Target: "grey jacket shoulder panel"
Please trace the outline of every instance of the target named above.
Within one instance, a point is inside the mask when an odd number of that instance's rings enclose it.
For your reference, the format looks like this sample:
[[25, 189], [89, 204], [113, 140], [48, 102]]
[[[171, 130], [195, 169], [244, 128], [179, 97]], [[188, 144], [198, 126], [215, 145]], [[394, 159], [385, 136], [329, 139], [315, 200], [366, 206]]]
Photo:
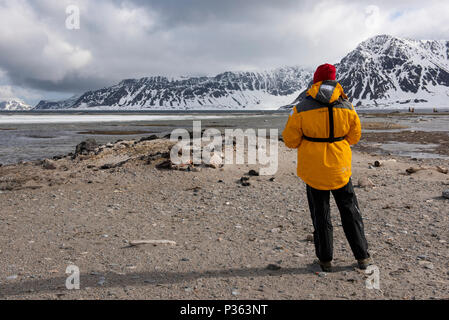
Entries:
[[334, 108], [341, 108], [345, 109], [354, 110], [353, 106], [349, 100], [341, 97], [337, 100], [337, 102], [334, 106]]
[[314, 99], [309, 96], [310, 97], [308, 97], [304, 99], [298, 104], [296, 106], [297, 113], [304, 112], [317, 109], [323, 108], [327, 108], [327, 105], [325, 105]]
[[[329, 106], [329, 104], [325, 104], [318, 101], [309, 96], [305, 99], [304, 99], [298, 104], [296, 106], [297, 113], [299, 113], [318, 109], [325, 108], [327, 109]], [[333, 108], [339, 108], [343, 109], [354, 110], [352, 104], [347, 99], [343, 99], [341, 96], [334, 105], [333, 103]]]

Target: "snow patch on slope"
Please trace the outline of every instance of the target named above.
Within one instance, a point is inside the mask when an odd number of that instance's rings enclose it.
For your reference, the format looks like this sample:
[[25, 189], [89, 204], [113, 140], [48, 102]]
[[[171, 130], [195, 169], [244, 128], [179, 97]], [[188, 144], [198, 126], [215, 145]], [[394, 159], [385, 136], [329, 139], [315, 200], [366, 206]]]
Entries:
[[31, 106], [27, 104], [23, 101], [19, 99], [9, 99], [9, 100], [1, 102], [0, 103], [0, 110], [5, 111], [25, 111], [30, 110], [33, 108]]

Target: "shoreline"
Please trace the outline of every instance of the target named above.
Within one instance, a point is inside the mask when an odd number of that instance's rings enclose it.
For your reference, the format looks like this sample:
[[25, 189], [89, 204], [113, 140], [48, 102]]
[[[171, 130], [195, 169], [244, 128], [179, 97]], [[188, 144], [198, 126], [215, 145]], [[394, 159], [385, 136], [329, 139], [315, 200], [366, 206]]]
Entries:
[[[416, 146], [427, 144], [434, 147], [424, 151], [430, 155], [429, 159], [437, 159], [441, 157], [449, 156], [449, 132], [445, 131], [420, 131], [412, 130], [408, 127], [393, 123], [373, 121], [362, 121], [362, 127], [370, 130], [367, 132], [363, 132], [361, 140], [352, 150], [366, 152], [373, 156], [396, 156], [408, 160], [416, 158], [415, 156], [396, 154], [394, 152], [382, 149], [383, 144], [405, 143]], [[78, 131], [77, 134], [89, 138], [104, 137], [114, 136], [120, 140], [133, 136], [138, 139], [153, 135], [168, 138], [167, 134], [156, 133], [150, 130], [114, 130], [96, 130]], [[7, 166], [16, 165], [24, 162], [29, 163], [45, 160], [46, 156], [33, 160], [19, 161], [12, 163], [0, 163], [0, 165]], [[205, 124], [202, 128], [218, 128], [221, 132], [224, 126], [213, 124]], [[59, 155], [50, 156], [49, 159], [61, 157], [61, 152], [54, 152]], [[162, 125], [149, 124], [150, 127], [166, 127]], [[106, 145], [114, 142], [110, 140], [107, 140]], [[0, 128], [0, 130], [10, 131], [14, 129], [4, 129]], [[136, 125], [139, 127], [145, 127], [142, 125]], [[419, 154], [419, 150], [413, 153]], [[436, 155], [432, 158], [430, 154]], [[46, 138], [40, 136], [37, 138]]]
[[[168, 110], [164, 109], [146, 110], [139, 110], [141, 109], [131, 110], [78, 110], [65, 109], [63, 110], [0, 110], [0, 115], [7, 114], [43, 115], [56, 114], [102, 115], [107, 114], [123, 115], [132, 114], [146, 114], [155, 115], [159, 114], [164, 115], [171, 114], [175, 115], [204, 114], [287, 114], [291, 111], [289, 110], [267, 109], [227, 109], [222, 110], [218, 109], [203, 110], [199, 109], [185, 110]], [[449, 108], [436, 109], [439, 111], [434, 113], [432, 108], [422, 108], [415, 109], [415, 112], [409, 112], [408, 108], [385, 109], [373, 108], [355, 108], [358, 114], [366, 114], [375, 116], [396, 115], [406, 115], [410, 116], [419, 115], [440, 115], [445, 116], [449, 115]]]

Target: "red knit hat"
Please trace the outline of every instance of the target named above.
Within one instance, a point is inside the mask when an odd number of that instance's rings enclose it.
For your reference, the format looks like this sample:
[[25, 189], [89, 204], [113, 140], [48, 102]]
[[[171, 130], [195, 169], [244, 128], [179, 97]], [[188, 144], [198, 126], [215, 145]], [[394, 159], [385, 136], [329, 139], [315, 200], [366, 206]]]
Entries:
[[314, 84], [321, 81], [330, 80], [336, 80], [336, 70], [335, 66], [328, 64], [323, 64], [317, 68], [316, 73], [315, 71], [313, 82]]

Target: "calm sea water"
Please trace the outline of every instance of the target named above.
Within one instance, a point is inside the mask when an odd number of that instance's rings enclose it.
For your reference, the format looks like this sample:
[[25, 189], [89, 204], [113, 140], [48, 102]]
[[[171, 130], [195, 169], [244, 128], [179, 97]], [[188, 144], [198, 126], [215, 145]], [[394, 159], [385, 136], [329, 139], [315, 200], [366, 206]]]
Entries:
[[129, 113], [98, 113], [92, 114], [58, 113], [35, 114], [31, 113], [0, 113], [0, 163], [7, 164], [40, 159], [66, 154], [74, 151], [76, 145], [88, 138], [93, 138], [100, 143], [104, 143], [141, 137], [155, 134], [161, 136], [171, 133], [175, 128], [184, 128], [192, 130], [193, 122], [200, 120], [203, 128], [216, 128], [220, 130], [227, 128], [281, 128], [285, 125], [288, 114], [282, 113], [231, 113], [194, 113], [179, 114], [161, 113], [157, 114]]
[[[121, 139], [129, 139], [156, 134], [162, 136], [167, 134], [176, 128], [192, 129], [193, 121], [201, 120], [203, 128], [216, 128], [221, 130], [225, 128], [239, 128], [243, 129], [252, 128], [276, 128], [281, 132], [288, 118], [288, 113], [269, 111], [253, 112], [188, 112], [184, 113], [164, 112], [97, 112], [93, 113], [79, 112], [56, 112], [38, 113], [30, 112], [0, 113], [0, 163], [7, 164], [53, 157], [73, 152], [76, 145], [87, 138], [94, 138], [100, 143], [112, 142]], [[395, 115], [394, 117], [374, 115], [368, 112], [361, 114], [362, 121], [365, 117], [367, 121], [387, 121], [407, 125], [413, 130], [422, 131], [449, 131], [449, 115], [443, 116], [429, 115], [401, 116]]]

